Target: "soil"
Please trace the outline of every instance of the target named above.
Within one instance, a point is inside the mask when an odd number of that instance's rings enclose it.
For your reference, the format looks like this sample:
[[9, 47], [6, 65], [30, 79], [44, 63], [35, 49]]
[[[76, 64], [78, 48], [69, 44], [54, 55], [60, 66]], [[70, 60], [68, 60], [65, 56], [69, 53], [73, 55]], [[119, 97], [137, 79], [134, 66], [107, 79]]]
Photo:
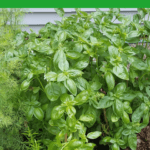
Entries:
[[[148, 126], [142, 129], [141, 132], [137, 134], [137, 149], [135, 150], [150, 150], [150, 121], [148, 125]], [[130, 148], [126, 148], [125, 150], [132, 150]]]

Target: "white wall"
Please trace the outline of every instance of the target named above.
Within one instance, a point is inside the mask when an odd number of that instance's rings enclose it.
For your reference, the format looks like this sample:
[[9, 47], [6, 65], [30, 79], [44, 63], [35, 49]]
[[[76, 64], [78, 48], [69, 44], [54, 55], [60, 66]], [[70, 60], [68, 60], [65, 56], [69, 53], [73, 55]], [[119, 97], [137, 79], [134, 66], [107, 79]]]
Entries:
[[[38, 32], [38, 30], [44, 26], [47, 22], [49, 22], [56, 23], [53, 21], [57, 20], [60, 21], [61, 19], [62, 18], [58, 16], [55, 11], [54, 8], [28, 8], [26, 9], [25, 7], [25, 9], [27, 12], [24, 17], [23, 22], [23, 23], [27, 25], [28, 26], [23, 29], [23, 30], [27, 30], [25, 31], [30, 32], [30, 28], [34, 30], [37, 34]], [[121, 9], [121, 14], [130, 15], [132, 16], [133, 15], [137, 13], [137, 9], [135, 8], [121, 8], [120, 11]], [[75, 9], [73, 8], [64, 8], [65, 14], [65, 16], [68, 16], [72, 14], [75, 14]], [[82, 11], [85, 11], [89, 13], [95, 11], [95, 9], [93, 8], [81, 8]], [[106, 11], [109, 9], [107, 8], [101, 8], [102, 11]]]

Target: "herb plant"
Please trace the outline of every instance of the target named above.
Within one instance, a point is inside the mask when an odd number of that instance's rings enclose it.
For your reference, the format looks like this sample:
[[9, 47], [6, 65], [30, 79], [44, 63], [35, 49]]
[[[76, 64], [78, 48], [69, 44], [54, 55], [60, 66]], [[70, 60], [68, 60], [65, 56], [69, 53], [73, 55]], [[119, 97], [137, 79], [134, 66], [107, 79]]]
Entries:
[[14, 43], [14, 39], [17, 33], [21, 31], [21, 29], [22, 25], [19, 25], [21, 21], [21, 17], [24, 13], [19, 9], [15, 9], [11, 8], [13, 9], [0, 9], [0, 150], [6, 150], [10, 149], [17, 150], [24, 150], [28, 147], [23, 143], [23, 136], [19, 133], [24, 131], [24, 124], [25, 116], [23, 111], [24, 107], [23, 108], [24, 105], [21, 100], [20, 100], [18, 79], [20, 75], [20, 71], [19, 69], [21, 66], [17, 60], [13, 59], [7, 59], [10, 54], [11, 57], [12, 52], [10, 51], [13, 51], [16, 44]]
[[[16, 48], [11, 56], [22, 63], [22, 76], [20, 89], [22, 100], [27, 105], [26, 115], [30, 129], [34, 129], [34, 132], [39, 133], [36, 139], [40, 140], [42, 149], [54, 150], [93, 150], [96, 145], [92, 141], [98, 138], [101, 144], [108, 144], [111, 150], [117, 150], [129, 147], [133, 150], [136, 150], [137, 140], [136, 133], [140, 132], [142, 128], [146, 127], [149, 122], [149, 111], [150, 103], [149, 99], [150, 93], [150, 81], [149, 77], [150, 65], [150, 52], [147, 48], [150, 34], [150, 21], [145, 19], [148, 15], [149, 20], [150, 9], [138, 8], [138, 14], [134, 14], [133, 18], [120, 14], [120, 9], [116, 8], [112, 8], [108, 11], [104, 12], [99, 9], [89, 14], [78, 9], [75, 9], [77, 13], [65, 18], [63, 8], [57, 8], [56, 11], [62, 19], [54, 24], [48, 22], [39, 32], [40, 37], [33, 31], [29, 34], [22, 32], [16, 35]], [[139, 45], [140, 38], [143, 38], [143, 44]], [[129, 43], [136, 43], [136, 47], [132, 47]], [[113, 23], [117, 19], [120, 23]]]

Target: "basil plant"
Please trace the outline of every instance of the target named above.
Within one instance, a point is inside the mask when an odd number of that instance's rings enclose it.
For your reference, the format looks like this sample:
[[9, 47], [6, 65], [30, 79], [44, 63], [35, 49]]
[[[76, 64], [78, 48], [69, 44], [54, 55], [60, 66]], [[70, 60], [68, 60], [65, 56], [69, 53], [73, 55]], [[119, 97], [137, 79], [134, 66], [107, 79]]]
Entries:
[[[40, 29], [38, 34], [31, 30], [31, 33], [23, 32], [19, 33], [14, 41], [15, 45], [15, 50], [10, 51], [6, 56], [8, 60], [14, 59], [22, 63], [22, 75], [20, 89], [20, 93], [22, 96], [22, 100], [27, 107], [26, 112], [29, 127], [40, 134], [35, 138], [41, 141], [42, 149], [54, 150], [93, 150], [95, 146], [108, 144], [110, 150], [120, 150], [129, 147], [133, 150], [136, 150], [137, 144], [137, 138], [136, 134], [140, 132], [143, 128], [147, 126], [149, 122], [150, 102], [150, 52], [147, 47], [150, 40], [150, 21], [149, 21], [150, 9], [138, 8], [138, 13], [132, 17], [120, 14], [120, 8], [110, 8], [109, 11], [102, 11], [97, 8], [95, 12], [89, 13], [84, 12], [77, 8], [76, 13], [68, 17], [64, 17], [64, 10], [61, 8], [55, 8], [56, 12], [63, 19], [60, 21], [55, 21], [55, 24], [48, 22], [44, 27]], [[134, 48], [131, 43], [135, 44]], [[116, 19], [119, 23], [115, 23]], [[99, 143], [95, 143], [98, 139]], [[142, 37], [142, 42], [139, 41]]]

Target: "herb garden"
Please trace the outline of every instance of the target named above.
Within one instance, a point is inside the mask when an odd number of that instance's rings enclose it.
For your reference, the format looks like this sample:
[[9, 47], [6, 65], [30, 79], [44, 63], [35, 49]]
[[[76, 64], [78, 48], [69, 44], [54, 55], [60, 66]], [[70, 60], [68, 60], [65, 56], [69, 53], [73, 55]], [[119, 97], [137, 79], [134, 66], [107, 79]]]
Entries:
[[[150, 23], [149, 19], [150, 13], [150, 8], [138, 8], [138, 13], [132, 17], [121, 14], [119, 8], [110, 8], [109, 11], [102, 11], [97, 8], [95, 12], [89, 13], [84, 12], [80, 9], [76, 8], [76, 13], [68, 17], [64, 17], [64, 10], [61, 8], [55, 8], [55, 10], [62, 19], [61, 21], [55, 21], [55, 24], [48, 22], [44, 27], [40, 29], [38, 34], [31, 30], [31, 34], [14, 27], [6, 24], [8, 20], [4, 21], [1, 17], [0, 26], [0, 30], [5, 32], [0, 37], [0, 113], [0, 134], [2, 135], [0, 141], [0, 150], [76, 150], [92, 150], [105, 149], [100, 146], [107, 145], [109, 150], [124, 150], [128, 148], [135, 150], [137, 149], [137, 134], [149, 124], [150, 106], [150, 51], [148, 47], [150, 40]], [[117, 19], [120, 23], [114, 23]], [[134, 48], [131, 43], [135, 44]]]

